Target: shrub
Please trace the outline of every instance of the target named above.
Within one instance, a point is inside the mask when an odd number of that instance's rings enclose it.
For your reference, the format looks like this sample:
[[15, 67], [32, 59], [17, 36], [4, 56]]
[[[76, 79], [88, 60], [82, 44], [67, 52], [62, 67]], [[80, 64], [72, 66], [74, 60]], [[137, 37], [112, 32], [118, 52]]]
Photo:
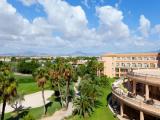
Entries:
[[24, 116], [23, 120], [37, 120], [30, 114], [26, 114], [28, 115]]

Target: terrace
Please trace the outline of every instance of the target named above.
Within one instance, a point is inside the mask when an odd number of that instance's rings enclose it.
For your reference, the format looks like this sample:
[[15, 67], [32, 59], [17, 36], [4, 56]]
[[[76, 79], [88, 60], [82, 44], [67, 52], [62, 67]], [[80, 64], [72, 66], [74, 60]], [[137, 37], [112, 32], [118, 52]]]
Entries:
[[127, 80], [121, 80], [121, 79], [114, 82], [114, 84], [112, 86], [112, 94], [117, 98], [120, 100], [120, 114], [123, 118], [124, 114], [123, 111], [124, 107], [123, 109], [123, 104], [124, 104], [133, 108], [139, 111], [140, 111], [140, 119], [142, 120], [144, 119], [144, 115], [143, 112], [148, 114], [152, 116], [155, 116], [160, 117], [160, 101], [153, 99], [152, 103], [151, 101], [150, 103], [145, 100], [145, 98], [137, 94], [133, 94], [127, 89], [129, 88], [122, 87], [124, 83], [125, 83], [129, 80], [125, 79]]

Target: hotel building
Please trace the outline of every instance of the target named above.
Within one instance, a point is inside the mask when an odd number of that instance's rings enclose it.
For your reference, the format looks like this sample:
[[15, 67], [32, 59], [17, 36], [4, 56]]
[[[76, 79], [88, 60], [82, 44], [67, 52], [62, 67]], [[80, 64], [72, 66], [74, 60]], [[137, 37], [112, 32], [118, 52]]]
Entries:
[[115, 112], [116, 112], [119, 119], [124, 120], [124, 118], [130, 120], [160, 120], [160, 70], [158, 69], [140, 69], [138, 70], [133, 70], [132, 72], [128, 72], [127, 75], [128, 76], [124, 79], [120, 79], [116, 81], [112, 84], [112, 100], [111, 105]]
[[104, 74], [110, 77], [119, 77], [124, 76], [128, 73], [126, 72], [137, 69], [154, 69], [159, 67], [159, 53], [132, 53], [128, 54], [105, 54], [100, 57], [100, 62], [101, 60], [104, 64]]

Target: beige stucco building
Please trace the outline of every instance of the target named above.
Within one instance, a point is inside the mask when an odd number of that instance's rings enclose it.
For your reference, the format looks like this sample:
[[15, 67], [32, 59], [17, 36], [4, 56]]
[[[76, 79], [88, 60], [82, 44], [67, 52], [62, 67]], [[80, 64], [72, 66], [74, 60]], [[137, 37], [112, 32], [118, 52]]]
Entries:
[[117, 109], [114, 110], [117, 110], [120, 117], [119, 118], [123, 120], [125, 119], [144, 120], [160, 120], [160, 74], [160, 70], [158, 69], [141, 69], [137, 70], [133, 70], [132, 72], [128, 72], [125, 79], [120, 79], [116, 81], [112, 84], [112, 107]]
[[100, 62], [101, 60], [104, 64], [104, 74], [110, 77], [118, 77], [125, 76], [127, 72], [136, 69], [151, 69], [158, 68], [159, 66], [159, 53], [131, 53], [127, 54], [105, 54], [100, 57]]

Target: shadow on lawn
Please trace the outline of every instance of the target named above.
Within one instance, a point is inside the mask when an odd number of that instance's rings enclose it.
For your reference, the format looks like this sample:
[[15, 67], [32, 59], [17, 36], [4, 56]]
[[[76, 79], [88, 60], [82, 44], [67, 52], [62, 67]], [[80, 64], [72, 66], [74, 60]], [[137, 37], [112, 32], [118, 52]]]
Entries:
[[52, 106], [53, 102], [50, 102], [45, 105], [46, 109], [46, 114], [48, 110], [48, 108]]
[[111, 93], [107, 95], [106, 100], [107, 103], [106, 104], [107, 107], [109, 103], [109, 99], [112, 95], [112, 93]]
[[30, 109], [26, 109], [18, 113], [14, 113], [18, 115], [13, 116], [15, 115], [13, 115], [9, 118], [5, 119], [8, 120], [18, 120], [22, 118], [28, 114], [29, 110]]

